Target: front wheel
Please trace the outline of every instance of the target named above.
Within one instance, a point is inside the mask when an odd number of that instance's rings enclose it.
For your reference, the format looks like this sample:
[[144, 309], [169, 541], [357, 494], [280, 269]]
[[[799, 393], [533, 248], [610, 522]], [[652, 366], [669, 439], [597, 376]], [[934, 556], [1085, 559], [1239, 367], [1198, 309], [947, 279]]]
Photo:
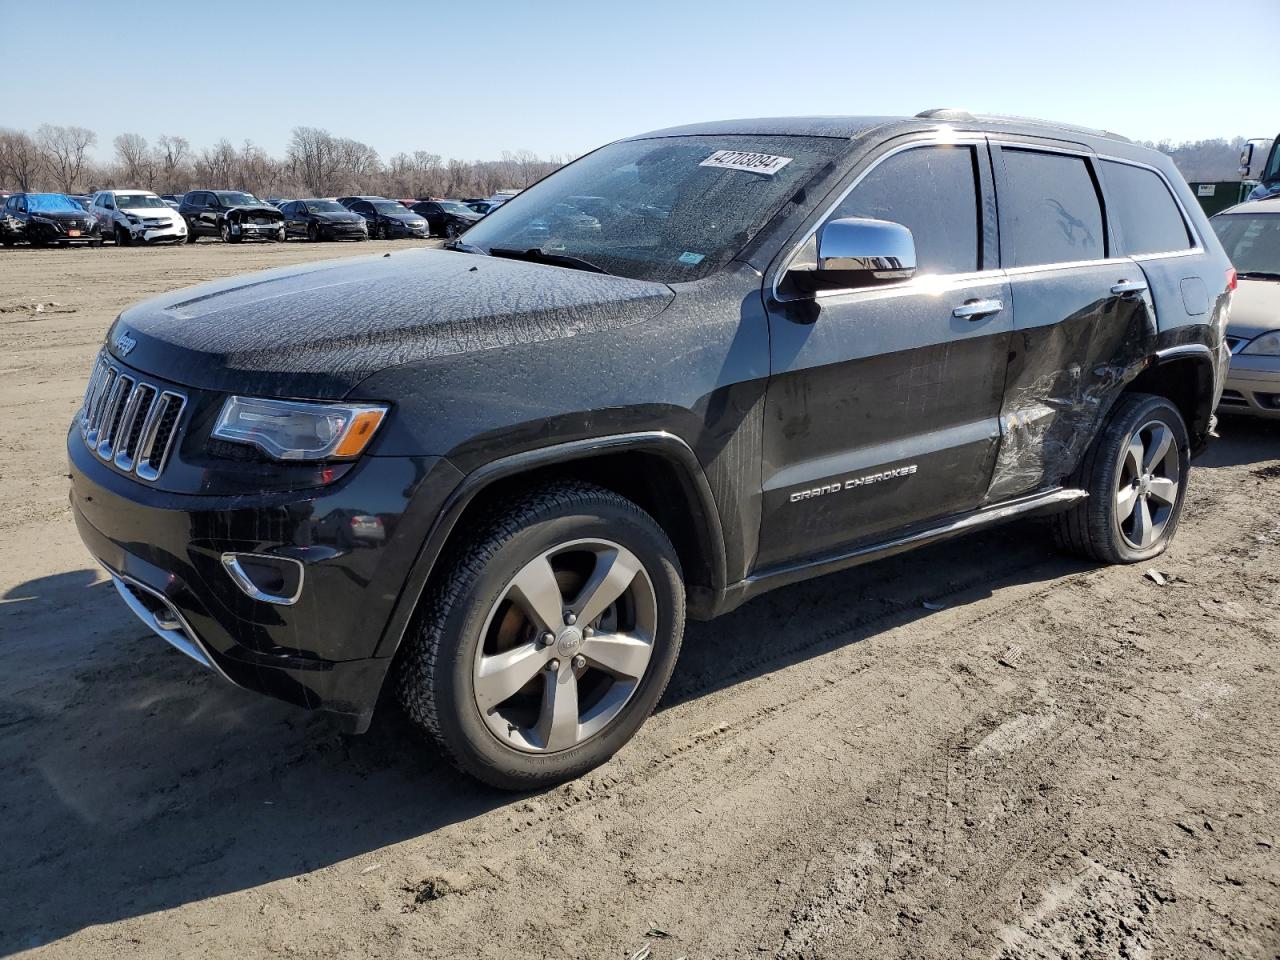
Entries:
[[458, 235], [458, 229], [454, 224], [450, 223], [445, 226], [444, 234], [446, 238], [451, 240], [456, 238]]
[[1138, 563], [1163, 553], [1175, 533], [1185, 497], [1190, 464], [1190, 443], [1185, 423], [1177, 407], [1163, 397], [1145, 394], [1123, 395], [1070, 482], [1087, 490], [1089, 497], [1056, 519], [1055, 536], [1060, 545], [1072, 552], [1107, 563]]
[[611, 491], [581, 483], [557, 483], [528, 493], [478, 525], [441, 569], [447, 571], [424, 598], [398, 682], [400, 698], [412, 721], [428, 733], [457, 767], [481, 780], [503, 789], [532, 790], [577, 777], [608, 759], [629, 740], [658, 703], [674, 668], [684, 628], [684, 589], [678, 558], [661, 526], [635, 504]]

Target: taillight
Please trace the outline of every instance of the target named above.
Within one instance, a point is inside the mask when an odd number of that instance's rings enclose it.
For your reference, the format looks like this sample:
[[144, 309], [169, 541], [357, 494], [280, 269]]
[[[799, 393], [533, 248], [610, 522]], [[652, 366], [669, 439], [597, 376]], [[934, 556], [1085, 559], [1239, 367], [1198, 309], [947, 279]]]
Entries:
[[1227, 286], [1228, 292], [1234, 291], [1237, 287], [1238, 278], [1237, 277], [1237, 270], [1233, 267], [1226, 270], [1226, 274]]

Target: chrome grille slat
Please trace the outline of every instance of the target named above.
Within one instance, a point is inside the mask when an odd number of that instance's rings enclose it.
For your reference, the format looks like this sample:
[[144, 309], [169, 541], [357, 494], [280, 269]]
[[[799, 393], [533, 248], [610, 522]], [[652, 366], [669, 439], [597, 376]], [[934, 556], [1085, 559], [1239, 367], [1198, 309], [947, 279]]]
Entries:
[[79, 421], [80, 430], [86, 446], [101, 459], [148, 482], [158, 479], [168, 460], [178, 433], [178, 423], [188, 401], [184, 394], [171, 390], [165, 390], [123, 371], [104, 352], [91, 375]]
[[111, 460], [113, 455], [112, 444], [129, 394], [134, 382], [133, 378], [123, 374], [118, 374], [104, 413], [101, 434], [97, 449], [99, 456], [106, 460]]

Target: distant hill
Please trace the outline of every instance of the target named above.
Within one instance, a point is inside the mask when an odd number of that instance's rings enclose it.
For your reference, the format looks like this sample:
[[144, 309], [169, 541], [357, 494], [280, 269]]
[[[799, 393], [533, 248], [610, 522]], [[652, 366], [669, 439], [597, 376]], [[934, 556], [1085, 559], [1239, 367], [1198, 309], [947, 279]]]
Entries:
[[1144, 142], [1144, 146], [1153, 147], [1170, 156], [1187, 181], [1239, 181], [1239, 156], [1246, 143], [1246, 137], [1236, 137], [1230, 140], [1215, 139], [1177, 143], [1162, 141], [1158, 143]]

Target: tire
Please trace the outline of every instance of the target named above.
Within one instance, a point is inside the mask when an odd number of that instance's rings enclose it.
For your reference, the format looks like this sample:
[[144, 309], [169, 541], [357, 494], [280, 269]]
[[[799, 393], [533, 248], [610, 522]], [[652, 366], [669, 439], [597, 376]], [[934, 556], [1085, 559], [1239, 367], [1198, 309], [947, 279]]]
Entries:
[[310, 223], [307, 228], [307, 241], [314, 243], [320, 241], [320, 235], [318, 225], [315, 223]]
[[445, 238], [452, 240], [458, 236], [458, 232], [456, 226], [451, 223], [447, 223], [444, 232]]
[[1164, 397], [1135, 393], [1122, 396], [1067, 485], [1085, 489], [1090, 496], [1055, 518], [1054, 533], [1060, 548], [1103, 563], [1124, 564], [1144, 562], [1164, 552], [1176, 531], [1189, 479], [1190, 445], [1185, 423], [1179, 410]]
[[[630, 739], [657, 704], [675, 667], [684, 627], [685, 597], [679, 561], [662, 527], [634, 503], [602, 487], [564, 481], [528, 491], [478, 522], [439, 568], [445, 573], [425, 593], [399, 670], [398, 697], [413, 723], [427, 733], [456, 767], [493, 787], [522, 791], [539, 789], [579, 776], [607, 760]], [[540, 605], [523, 599], [516, 580], [547, 587]], [[613, 577], [604, 577], [601, 590], [578, 591], [606, 571], [622, 571], [614, 601]], [[580, 624], [561, 612], [572, 604], [584, 614]], [[487, 686], [482, 671], [485, 660], [492, 664]], [[597, 656], [615, 663], [611, 672]]]
[[382, 223], [378, 223], [375, 228], [373, 235], [373, 239], [382, 240], [387, 240], [387, 229], [386, 225]]
[[116, 246], [122, 247], [131, 245], [132, 239], [127, 230], [117, 224], [114, 229], [114, 239]]
[[231, 233], [229, 223], [224, 220], [219, 226], [219, 234], [223, 243], [238, 243], [241, 239], [239, 235]]
[[286, 232], [285, 228], [281, 227], [277, 232], [275, 238], [276, 242], [283, 243], [286, 241]]
[[188, 231], [186, 241], [189, 244], [194, 244], [198, 241], [198, 236], [193, 226], [188, 222]]

